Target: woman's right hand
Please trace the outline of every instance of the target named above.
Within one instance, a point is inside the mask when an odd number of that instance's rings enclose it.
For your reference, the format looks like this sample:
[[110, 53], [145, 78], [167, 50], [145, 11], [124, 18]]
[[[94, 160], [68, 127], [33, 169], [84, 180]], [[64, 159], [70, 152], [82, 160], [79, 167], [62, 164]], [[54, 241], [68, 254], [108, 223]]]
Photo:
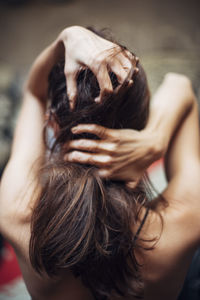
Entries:
[[163, 149], [155, 132], [148, 131], [148, 128], [141, 131], [138, 131], [130, 129], [110, 129], [94, 124], [80, 124], [72, 129], [73, 134], [89, 133], [97, 135], [101, 140], [97, 140], [83, 139], [70, 141], [69, 147], [72, 152], [67, 153], [65, 156], [65, 160], [72, 162], [78, 162], [78, 163], [94, 165], [99, 167], [99, 173], [101, 177], [117, 180], [121, 180], [126, 182], [133, 187], [134, 187], [141, 178], [147, 168], [156, 160], [162, 157], [163, 153]]

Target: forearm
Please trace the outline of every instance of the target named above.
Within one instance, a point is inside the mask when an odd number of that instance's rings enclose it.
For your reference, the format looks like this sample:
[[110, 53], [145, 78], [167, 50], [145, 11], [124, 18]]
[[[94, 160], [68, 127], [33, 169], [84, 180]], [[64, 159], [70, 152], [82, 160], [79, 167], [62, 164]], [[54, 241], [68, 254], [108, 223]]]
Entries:
[[63, 58], [64, 58], [64, 47], [62, 42], [58, 37], [54, 42], [43, 51], [42, 52], [36, 59], [33, 64], [29, 73], [27, 81], [25, 85], [25, 93], [28, 92], [32, 94], [37, 98], [43, 101], [47, 100], [48, 81], [48, 77], [50, 72], [52, 68], [57, 62]]
[[193, 95], [193, 105], [189, 112], [180, 125], [176, 131], [175, 134], [170, 142], [170, 145], [167, 150], [165, 157], [165, 168], [168, 181], [177, 174], [186, 174], [190, 177], [198, 171], [199, 175], [200, 157], [200, 147], [199, 130], [198, 103], [196, 99], [195, 95]]
[[161, 149], [162, 154], [163, 156], [166, 152], [171, 139], [180, 123], [186, 116], [192, 107], [194, 103], [194, 98], [191, 93], [191, 86], [190, 82], [188, 78], [184, 76], [176, 74], [168, 74], [154, 96], [151, 104], [149, 120], [147, 125], [147, 129], [156, 134], [157, 142]]

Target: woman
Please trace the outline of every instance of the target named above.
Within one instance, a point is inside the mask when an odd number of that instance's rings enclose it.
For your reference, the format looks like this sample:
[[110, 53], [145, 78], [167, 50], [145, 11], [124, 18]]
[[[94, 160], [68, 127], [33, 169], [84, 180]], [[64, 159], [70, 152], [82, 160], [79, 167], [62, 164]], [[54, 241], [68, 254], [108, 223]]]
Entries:
[[[182, 75], [168, 74], [154, 97], [148, 118], [148, 108], [149, 94], [145, 75], [137, 59], [125, 49], [83, 28], [75, 26], [65, 29], [56, 41], [39, 56], [33, 65], [26, 84], [23, 103], [15, 134], [11, 157], [2, 179], [0, 193], [1, 214], [0, 230], [11, 243], [15, 249], [27, 287], [33, 299], [133, 299], [140, 296], [146, 299], [177, 299], [193, 254], [199, 244], [199, 180], [200, 176], [199, 159], [199, 136], [197, 104], [189, 80]], [[167, 188], [160, 197], [150, 203], [142, 176], [148, 166], [162, 155], [166, 156], [166, 169], [169, 183]], [[43, 139], [43, 128], [44, 118], [48, 119], [46, 129], [53, 128], [55, 140], [48, 153]], [[49, 93], [50, 106], [47, 115], [46, 110], [49, 73], [55, 64], [65, 57], [65, 66], [60, 63], [50, 72]], [[66, 92], [64, 74], [66, 75], [68, 98]]]

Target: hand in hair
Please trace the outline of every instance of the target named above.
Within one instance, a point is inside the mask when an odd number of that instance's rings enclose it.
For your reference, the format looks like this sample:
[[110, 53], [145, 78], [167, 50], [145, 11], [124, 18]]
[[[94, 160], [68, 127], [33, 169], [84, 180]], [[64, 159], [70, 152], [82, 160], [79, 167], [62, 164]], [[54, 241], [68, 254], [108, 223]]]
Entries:
[[65, 75], [67, 83], [67, 92], [70, 102], [70, 108], [74, 107], [77, 95], [77, 77], [81, 70], [85, 68], [89, 68], [97, 78], [100, 89], [100, 94], [96, 101], [101, 101], [102, 98], [113, 91], [112, 84], [108, 72], [112, 72], [116, 74], [119, 84], [122, 84], [131, 72], [138, 72], [136, 65], [139, 59], [135, 57], [127, 50], [121, 51], [121, 47], [116, 44], [101, 37], [89, 30], [79, 26], [72, 26], [63, 30], [55, 41], [41, 53], [35, 61], [31, 69], [26, 85], [25, 91], [27, 91], [43, 102], [45, 102], [47, 98], [48, 82], [48, 77], [51, 70], [54, 65], [61, 60], [65, 60]]
[[151, 163], [160, 158], [166, 153], [169, 144], [177, 128], [183, 117], [190, 110], [193, 96], [189, 81], [185, 76], [171, 73], [166, 75], [162, 83], [153, 97], [148, 123], [144, 129], [139, 131], [130, 129], [123, 129], [119, 130], [115, 129], [107, 129], [101, 126], [91, 124], [87, 125], [81, 124], [72, 129], [74, 134], [87, 133], [94, 134], [98, 136], [101, 140], [92, 140], [86, 139], [70, 141], [70, 147], [73, 151], [65, 156], [65, 159], [74, 162], [99, 166], [101, 176], [113, 179], [121, 180], [132, 183], [133, 188]]
[[123, 180], [133, 187], [134, 187], [141, 178], [146, 169], [150, 166], [151, 163], [162, 156], [161, 148], [159, 148], [156, 139], [157, 138], [155, 133], [148, 130], [148, 128], [141, 131], [126, 129], [118, 130], [105, 128], [95, 124], [81, 124], [71, 129], [74, 134], [88, 133], [97, 135], [101, 140], [78, 139], [70, 141], [69, 146], [70, 149], [77, 149], [65, 155], [65, 159], [71, 162], [76, 162], [86, 164], [93, 164], [100, 167], [99, 174], [103, 177], [110, 178], [116, 180]]
[[[119, 83], [122, 84], [133, 68], [133, 61], [135, 65], [139, 58], [135, 58], [130, 52], [126, 50], [122, 52], [121, 47], [85, 28], [78, 26], [74, 26], [66, 29], [59, 35], [59, 40], [63, 42], [65, 50], [65, 73], [67, 84], [67, 91], [70, 102], [71, 108], [75, 107], [74, 106], [77, 94], [77, 76], [81, 69], [88, 68], [93, 72], [97, 79], [100, 87], [100, 96], [94, 100], [99, 103], [103, 97], [113, 92], [113, 88], [108, 71], [112, 71], [116, 75]], [[136, 72], [137, 68], [135, 68]]]

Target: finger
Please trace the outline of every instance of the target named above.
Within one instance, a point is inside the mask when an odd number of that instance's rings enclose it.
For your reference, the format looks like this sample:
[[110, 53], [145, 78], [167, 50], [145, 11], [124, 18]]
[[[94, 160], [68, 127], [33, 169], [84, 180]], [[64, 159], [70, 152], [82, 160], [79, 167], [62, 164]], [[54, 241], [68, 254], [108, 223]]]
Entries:
[[70, 141], [68, 150], [69, 149], [84, 150], [84, 151], [93, 152], [104, 152], [112, 154], [116, 151], [116, 146], [114, 143], [104, 142], [98, 140], [80, 139], [78, 140], [74, 140]]
[[119, 84], [122, 84], [126, 78], [129, 72], [129, 68], [125, 67], [127, 66], [122, 66], [120, 62], [118, 61], [120, 60], [114, 59], [109, 65], [109, 66], [111, 70], [117, 77]]
[[136, 56], [132, 55], [131, 59], [130, 57], [133, 66], [134, 68], [134, 72], [136, 75], [139, 71], [138, 65], [139, 63], [139, 58]]
[[120, 130], [121, 129], [114, 129], [106, 128], [100, 125], [94, 124], [79, 124], [71, 129], [71, 130], [73, 134], [90, 133], [95, 135], [102, 139], [106, 140], [107, 139], [115, 143], [120, 142], [121, 139], [123, 134], [124, 134], [124, 129]]
[[99, 176], [103, 178], [111, 178], [112, 172], [110, 170], [106, 169], [100, 169], [98, 172]]
[[131, 189], [135, 189], [137, 186], [139, 182], [139, 178], [138, 180], [132, 181], [127, 182], [126, 185], [128, 187]]
[[127, 75], [124, 81], [115, 88], [114, 93], [114, 94], [119, 95], [117, 94], [121, 93], [121, 97], [124, 97], [124, 95], [127, 90], [128, 89], [133, 85], [134, 81], [132, 78], [134, 73], [134, 68], [131, 68], [131, 69]]
[[84, 152], [76, 151], [72, 151], [72, 152], [65, 154], [64, 159], [65, 161], [79, 163], [84, 164], [95, 165], [100, 167], [104, 167], [111, 164], [112, 162], [112, 158], [108, 155], [104, 155], [88, 153]]
[[90, 133], [95, 135], [101, 138], [101, 139], [105, 139], [109, 137], [111, 135], [109, 135], [111, 130], [100, 125], [94, 124], [80, 124], [75, 127], [73, 127], [71, 131], [72, 131], [73, 134]]
[[127, 72], [129, 72], [133, 66], [132, 63], [132, 61], [126, 53], [127, 52], [123, 52], [118, 55], [118, 59], [121, 65], [125, 68], [126, 68]]
[[101, 102], [103, 99], [113, 93], [113, 89], [110, 77], [108, 72], [107, 65], [107, 64], [103, 63], [105, 64], [101, 64], [99, 68], [94, 71], [94, 73], [96, 77], [99, 84], [100, 89], [100, 93], [99, 95], [95, 100], [95, 102]]
[[135, 71], [135, 70], [132, 66], [131, 69], [130, 69], [124, 82], [124, 83], [128, 88], [129, 86], [129, 85], [133, 83], [133, 78], [132, 80], [133, 76], [133, 75]]
[[138, 64], [140, 59], [127, 50], [124, 50], [121, 56], [120, 62], [126, 70], [127, 70], [128, 74], [125, 80], [125, 82], [129, 82], [133, 83], [133, 75], [136, 75], [139, 71]]
[[133, 64], [135, 67], [136, 62], [136, 58], [135, 54], [126, 49], [123, 53]]
[[67, 72], [65, 73], [66, 79], [67, 94], [69, 99], [70, 109], [72, 109], [76, 106], [75, 105], [77, 94], [77, 86], [76, 77], [76, 73], [69, 73]]
[[122, 53], [130, 60], [131, 63], [133, 68], [136, 69], [138, 65], [139, 61], [139, 59], [135, 54], [130, 52], [131, 51], [126, 50]]
[[136, 63], [136, 67], [137, 66], [139, 62], [139, 59], [136, 55], [135, 59]]

